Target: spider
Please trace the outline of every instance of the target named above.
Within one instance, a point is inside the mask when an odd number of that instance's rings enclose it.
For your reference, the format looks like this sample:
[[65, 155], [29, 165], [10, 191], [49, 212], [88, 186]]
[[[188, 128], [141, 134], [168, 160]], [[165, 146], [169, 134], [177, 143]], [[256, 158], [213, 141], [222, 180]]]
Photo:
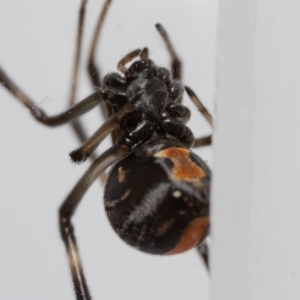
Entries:
[[[139, 56], [142, 56], [147, 57], [147, 54], [145, 48], [143, 51], [139, 52]], [[5, 77], [4, 74], [2, 80], [4, 80], [8, 86], [9, 83], [9, 79], [8, 81], [7, 78], [3, 78]], [[130, 66], [130, 62], [129, 64], [124, 67], [128, 67], [129, 70]], [[74, 155], [74, 154], [73, 152], [73, 158], [79, 159]], [[118, 109], [116, 109], [115, 113], [118, 113]], [[171, 134], [167, 133], [165, 134], [169, 135]], [[100, 91], [96, 92], [99, 93], [100, 93]], [[177, 97], [179, 95], [178, 93]], [[121, 105], [120, 105], [121, 107], [123, 106]], [[102, 90], [101, 92], [103, 92]], [[114, 99], [116, 99], [115, 97]], [[115, 140], [116, 142], [116, 139]]]

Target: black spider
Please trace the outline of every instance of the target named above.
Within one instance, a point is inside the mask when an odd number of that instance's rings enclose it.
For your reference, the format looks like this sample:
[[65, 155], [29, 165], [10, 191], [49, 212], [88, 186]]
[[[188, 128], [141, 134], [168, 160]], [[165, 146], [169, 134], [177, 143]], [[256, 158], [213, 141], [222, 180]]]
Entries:
[[[147, 48], [134, 50], [125, 56], [118, 64], [118, 69], [123, 75], [116, 73], [110, 73], [101, 81], [93, 57], [98, 34], [111, 1], [106, 1], [96, 29], [89, 62], [89, 71], [91, 80], [95, 88], [95, 92], [74, 106], [74, 90], [70, 100], [71, 108], [58, 115], [49, 117], [27, 96], [26, 96], [0, 68], [0, 81], [13, 95], [29, 109], [36, 120], [48, 126], [57, 126], [70, 122], [76, 134], [83, 143], [81, 147], [70, 154], [73, 161], [79, 163], [90, 157], [94, 162], [75, 186], [62, 205], [59, 211], [60, 230], [67, 252], [77, 299], [83, 300], [91, 298], [81, 264], [71, 219], [82, 197], [90, 186], [109, 166], [113, 165], [106, 183], [104, 199], [106, 211], [112, 226], [118, 235], [127, 243], [145, 252], [156, 254], [176, 254], [197, 246], [208, 266], [206, 245], [202, 243], [209, 231], [209, 206], [210, 170], [200, 158], [188, 149], [194, 145], [199, 146], [211, 144], [211, 136], [195, 140], [191, 130], [185, 125], [189, 119], [191, 114], [188, 108], [180, 103], [185, 90], [207, 121], [212, 125], [212, 117], [191, 89], [183, 86], [180, 80], [181, 74], [181, 64], [162, 25], [157, 24], [156, 28], [163, 38], [172, 59], [172, 68], [171, 72], [165, 68], [156, 66], [148, 56]], [[77, 118], [100, 104], [107, 119], [91, 138], [87, 139], [82, 126]], [[75, 90], [81, 42], [82, 25], [86, 1], [82, 1], [78, 30], [78, 42], [73, 85]], [[95, 159], [93, 152], [108, 134], [112, 134], [113, 146]], [[125, 65], [136, 58], [128, 69]]]

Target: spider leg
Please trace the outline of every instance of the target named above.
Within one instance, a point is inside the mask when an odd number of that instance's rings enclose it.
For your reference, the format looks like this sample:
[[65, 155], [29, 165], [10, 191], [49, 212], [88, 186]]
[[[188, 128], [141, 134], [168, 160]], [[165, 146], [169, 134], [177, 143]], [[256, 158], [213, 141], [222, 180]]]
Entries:
[[193, 103], [194, 103], [200, 112], [207, 121], [211, 126], [212, 128], [213, 126], [213, 120], [212, 116], [206, 108], [201, 101], [196, 95], [189, 87], [185, 86], [185, 89]]
[[90, 293], [87, 284], [81, 262], [73, 226], [71, 222], [71, 219], [79, 203], [87, 190], [106, 168], [125, 156], [130, 150], [128, 147], [120, 145], [115, 145], [106, 151], [96, 159], [75, 186], [61, 206], [59, 210], [59, 223], [61, 236], [66, 248], [68, 259], [77, 300], [87, 300], [91, 299]]
[[[101, 74], [99, 69], [96, 64], [95, 59], [95, 54], [98, 42], [99, 42], [100, 34], [110, 5], [113, 0], [106, 0], [103, 6], [99, 16], [98, 21], [95, 28], [89, 52], [88, 63], [87, 68], [89, 76], [94, 91], [102, 85], [101, 80]], [[101, 113], [105, 120], [109, 118], [113, 113], [113, 108], [107, 103], [102, 103], [100, 106]], [[118, 130], [114, 130], [112, 133], [112, 139], [113, 145], [119, 135]]]
[[93, 37], [90, 48], [88, 62], [88, 67], [87, 67], [91, 82], [93, 86], [93, 88], [99, 88], [101, 85], [101, 75], [99, 69], [96, 65], [95, 60], [95, 55], [96, 49], [99, 39], [101, 30], [110, 5], [112, 1], [113, 0], [106, 0], [101, 11], [93, 36]]
[[200, 138], [195, 139], [195, 143], [193, 147], [194, 148], [205, 146], [207, 146], [211, 145], [212, 141], [212, 135], [207, 135], [209, 136], [205, 136]]
[[161, 24], [158, 23], [154, 26], [156, 26], [156, 28], [162, 37], [169, 53], [171, 57], [172, 61], [171, 62], [171, 66], [173, 77], [173, 79], [176, 79], [181, 80], [181, 62], [175, 51], [173, 46], [167, 33], [165, 29]]
[[[95, 59], [95, 55], [100, 36], [101, 29], [102, 29], [105, 18], [107, 14], [108, 9], [111, 3], [111, 0], [106, 0], [103, 6], [99, 16], [98, 21], [95, 28], [89, 54], [87, 70], [90, 78], [93, 89], [99, 88], [102, 84], [101, 83], [101, 74], [99, 69], [96, 64]], [[105, 119], [107, 119], [113, 114], [113, 110], [111, 106], [106, 103], [103, 103], [100, 107], [103, 115]]]
[[209, 249], [207, 244], [205, 240], [204, 243], [203, 241], [200, 245], [196, 246], [198, 247], [196, 248], [199, 254], [203, 260], [204, 263], [208, 271], [209, 271]]
[[4, 72], [0, 67], [0, 81], [8, 91], [14, 95], [19, 101], [29, 109], [32, 115], [36, 120], [45, 125], [52, 127], [59, 126], [67, 123], [77, 118], [92, 109], [102, 101], [102, 99], [98, 92], [92, 94], [71, 108], [70, 108], [64, 112], [54, 116], [47, 116], [45, 112], [32, 101], [20, 88], [16, 86], [13, 82]]
[[[82, 0], [81, 3], [79, 13], [78, 25], [77, 29], [76, 48], [75, 56], [72, 75], [71, 82], [70, 94], [69, 99], [69, 107], [73, 107], [75, 105], [78, 80], [78, 73], [81, 54], [82, 44], [82, 39], [84, 23], [85, 15], [85, 9], [87, 2], [86, 0]], [[82, 123], [80, 120], [76, 120], [72, 121], [71, 126], [76, 135], [80, 142], [81, 143], [82, 143], [87, 139], [87, 135]]]
[[146, 47], [144, 48], [143, 49], [140, 54], [140, 58], [143, 59], [148, 59], [149, 53], [148, 47], [147, 49]]
[[[132, 51], [127, 54], [119, 61], [117, 66], [118, 70], [124, 74], [126, 74], [128, 70], [126, 70], [128, 69], [124, 66], [140, 54], [142, 50], [141, 49], [137, 49]], [[146, 55], [146, 52], [142, 52], [145, 53], [142, 55]]]
[[87, 0], [82, 0], [81, 3], [79, 11], [79, 16], [77, 29], [76, 48], [75, 56], [72, 75], [71, 82], [71, 86], [69, 102], [69, 107], [70, 107], [74, 106], [75, 102], [77, 89], [78, 75], [79, 66], [81, 54], [82, 46], [82, 38], [84, 25], [85, 17], [85, 10], [87, 2]]
[[[78, 73], [81, 54], [82, 46], [82, 38], [84, 25], [85, 15], [87, 0], [82, 0], [79, 11], [79, 15], [77, 31], [76, 46], [76, 50], [73, 70], [72, 77], [70, 94], [69, 103], [69, 107], [74, 106], [76, 100], [76, 96], [78, 79]], [[81, 144], [85, 142], [88, 139], [85, 128], [80, 120], [74, 120], [71, 124], [72, 128], [79, 140]], [[107, 176], [104, 171], [100, 176], [100, 181], [105, 184]], [[96, 160], [96, 155], [92, 153], [91, 158], [92, 162]], [[100, 103], [100, 107], [104, 107], [108, 106], [105, 102]], [[95, 68], [96, 70], [96, 65]]]

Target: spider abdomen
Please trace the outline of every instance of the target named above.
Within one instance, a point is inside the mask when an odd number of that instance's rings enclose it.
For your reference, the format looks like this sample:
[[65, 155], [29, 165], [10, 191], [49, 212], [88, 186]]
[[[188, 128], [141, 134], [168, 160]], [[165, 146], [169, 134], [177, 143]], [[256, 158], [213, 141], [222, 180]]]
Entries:
[[128, 244], [144, 252], [155, 254], [174, 254], [186, 251], [198, 245], [206, 236], [208, 232], [209, 196], [210, 170], [200, 158], [177, 141], [169, 140], [155, 139], [139, 147], [126, 157], [114, 165], [111, 171], [106, 185], [104, 197], [106, 213], [113, 228], [120, 237]]

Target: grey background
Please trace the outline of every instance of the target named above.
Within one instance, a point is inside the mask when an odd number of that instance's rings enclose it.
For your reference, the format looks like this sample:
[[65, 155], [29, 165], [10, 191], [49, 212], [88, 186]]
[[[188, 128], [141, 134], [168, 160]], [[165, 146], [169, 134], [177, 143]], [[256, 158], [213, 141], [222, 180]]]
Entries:
[[299, 220], [300, 204], [299, 166], [300, 162], [300, 126], [299, 109], [300, 87], [300, 29], [299, 22], [300, 2], [275, 0], [271, 1], [241, 1], [229, 0], [219, 2], [217, 78], [218, 87], [215, 95], [218, 115], [214, 133], [214, 167], [212, 218], [213, 247], [212, 252], [212, 300], [231, 299], [263, 300], [267, 299], [278, 300], [286, 299], [295, 300], [300, 298], [300, 238], [300, 224]]
[[[71, 165], [68, 155], [69, 151], [77, 147], [78, 143], [68, 126], [50, 129], [35, 122], [21, 104], [0, 86], [0, 135], [1, 139], [0, 156], [0, 234], [1, 238], [0, 257], [0, 299], [73, 299], [71, 283], [65, 252], [58, 233], [57, 208], [78, 179], [88, 167], [88, 162], [81, 165]], [[87, 193], [76, 214], [74, 222], [84, 266], [94, 299], [208, 299], [209, 279], [195, 251], [172, 257], [157, 257], [143, 254], [125, 245], [110, 228], [105, 215], [102, 202], [102, 189], [97, 181]], [[168, 67], [169, 59], [162, 41], [154, 27], [155, 22], [161, 22], [166, 27], [183, 62], [183, 82], [192, 87], [212, 112], [215, 78], [215, 54], [217, 7], [217, 0], [185, 1], [132, 1], [114, 1], [106, 21], [97, 56], [103, 74], [116, 70], [117, 61], [129, 51], [139, 47], [148, 46], [152, 57], [157, 64]], [[0, 64], [22, 89], [48, 113], [58, 113], [66, 108], [74, 49], [79, 1], [56, 1], [11, 0], [0, 2]], [[103, 1], [89, 1], [87, 10], [82, 68], [81, 68], [78, 100], [92, 92], [85, 70], [87, 53], [93, 29]], [[212, 131], [185, 97], [184, 102], [193, 109], [190, 125], [196, 136], [208, 134]], [[96, 110], [85, 117], [90, 134], [102, 123]], [[210, 148], [195, 151], [212, 165]], [[110, 145], [106, 140], [100, 148], [99, 153]]]

